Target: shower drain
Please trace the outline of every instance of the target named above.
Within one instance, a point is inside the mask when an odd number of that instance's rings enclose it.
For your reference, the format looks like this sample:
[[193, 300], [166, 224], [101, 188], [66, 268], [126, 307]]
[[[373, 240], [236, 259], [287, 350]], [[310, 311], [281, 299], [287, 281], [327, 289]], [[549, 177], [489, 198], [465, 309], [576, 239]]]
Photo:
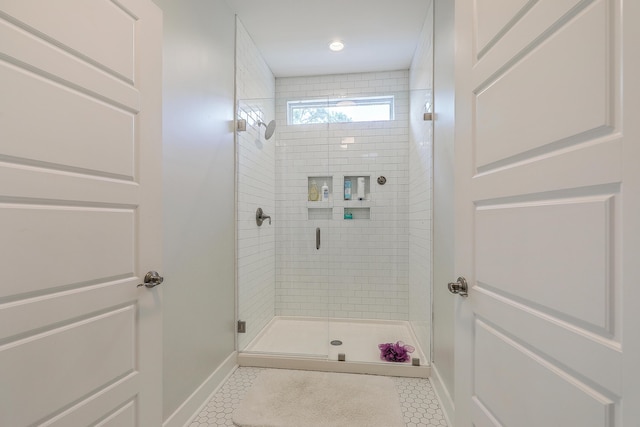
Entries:
[[344, 343], [340, 340], [332, 340], [330, 343], [331, 345], [338, 346], [343, 344]]

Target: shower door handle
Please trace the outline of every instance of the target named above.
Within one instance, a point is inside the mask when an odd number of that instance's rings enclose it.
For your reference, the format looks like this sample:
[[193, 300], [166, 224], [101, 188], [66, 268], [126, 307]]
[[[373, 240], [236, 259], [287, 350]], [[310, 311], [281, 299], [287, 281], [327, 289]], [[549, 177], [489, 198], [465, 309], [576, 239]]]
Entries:
[[316, 230], [316, 249], [318, 250], [320, 249], [321, 241], [321, 232], [319, 227], [317, 227]]

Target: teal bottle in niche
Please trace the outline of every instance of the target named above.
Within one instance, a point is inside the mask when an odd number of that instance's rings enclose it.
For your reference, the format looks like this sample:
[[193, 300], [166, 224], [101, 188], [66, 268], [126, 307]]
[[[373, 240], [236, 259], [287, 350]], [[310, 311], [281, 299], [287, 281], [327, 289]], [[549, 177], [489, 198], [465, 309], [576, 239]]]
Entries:
[[344, 200], [351, 200], [352, 196], [351, 197], [352, 184], [351, 180], [345, 180], [344, 183]]

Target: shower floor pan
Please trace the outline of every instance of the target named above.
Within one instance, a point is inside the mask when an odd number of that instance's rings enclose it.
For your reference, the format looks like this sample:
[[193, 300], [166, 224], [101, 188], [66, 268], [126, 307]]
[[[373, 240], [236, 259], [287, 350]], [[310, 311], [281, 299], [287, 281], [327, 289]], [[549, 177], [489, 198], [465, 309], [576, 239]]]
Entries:
[[[267, 325], [238, 356], [238, 365], [243, 366], [312, 370], [349, 373], [358, 373], [382, 375], [427, 378], [431, 371], [427, 361], [408, 322], [400, 321], [313, 318], [307, 317], [288, 317], [276, 316]], [[387, 362], [380, 360], [378, 344], [400, 341], [415, 347], [415, 351], [409, 355], [413, 358], [419, 358], [421, 366], [414, 366], [410, 363]], [[345, 354], [345, 361], [338, 361], [340, 353]], [[331, 345], [334, 340], [342, 341], [342, 345]]]

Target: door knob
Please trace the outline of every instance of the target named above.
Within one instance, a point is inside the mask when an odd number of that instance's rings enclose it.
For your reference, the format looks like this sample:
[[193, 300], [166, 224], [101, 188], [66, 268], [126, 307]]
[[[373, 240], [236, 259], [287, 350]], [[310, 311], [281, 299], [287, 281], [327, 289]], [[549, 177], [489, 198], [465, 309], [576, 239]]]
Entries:
[[467, 297], [468, 295], [468, 287], [466, 279], [463, 277], [459, 277], [455, 283], [448, 283], [448, 288], [451, 293], [456, 294], [457, 294], [463, 297]]
[[161, 276], [155, 271], [150, 271], [145, 275], [144, 279], [144, 283], [137, 285], [137, 287], [141, 287], [144, 286], [148, 288], [152, 288], [156, 286], [161, 284], [163, 282], [164, 278]]

